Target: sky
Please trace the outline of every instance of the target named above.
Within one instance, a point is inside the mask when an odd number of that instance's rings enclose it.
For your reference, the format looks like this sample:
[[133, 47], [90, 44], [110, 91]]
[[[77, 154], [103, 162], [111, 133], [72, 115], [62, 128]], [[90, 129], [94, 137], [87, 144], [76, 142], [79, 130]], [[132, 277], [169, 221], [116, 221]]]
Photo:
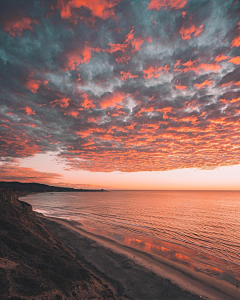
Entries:
[[0, 180], [8, 181], [37, 182], [63, 186], [116, 189], [240, 189], [240, 1], [229, 0], [22, 0], [0, 1], [0, 171]]

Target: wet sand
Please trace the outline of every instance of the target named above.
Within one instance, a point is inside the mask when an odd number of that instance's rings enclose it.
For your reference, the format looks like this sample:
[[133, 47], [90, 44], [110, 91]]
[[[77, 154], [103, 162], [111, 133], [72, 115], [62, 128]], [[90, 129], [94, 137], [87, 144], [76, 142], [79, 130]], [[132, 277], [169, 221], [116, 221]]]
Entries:
[[211, 277], [192, 270], [184, 266], [181, 266], [165, 259], [118, 243], [106, 237], [99, 236], [84, 230], [78, 222], [55, 218], [44, 217], [38, 214], [47, 227], [71, 249], [75, 254], [77, 259], [88, 269], [105, 283], [114, 291], [116, 298], [122, 300], [127, 299], [152, 300], [157, 299], [165, 300], [176, 299], [181, 300], [200, 299], [223, 300], [240, 299], [240, 288], [235, 287], [228, 283]]

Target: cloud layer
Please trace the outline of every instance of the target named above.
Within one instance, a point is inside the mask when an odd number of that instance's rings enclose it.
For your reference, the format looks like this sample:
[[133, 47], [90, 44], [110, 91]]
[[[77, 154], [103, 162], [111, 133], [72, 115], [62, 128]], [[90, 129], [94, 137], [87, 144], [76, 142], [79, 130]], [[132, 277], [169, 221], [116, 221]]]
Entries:
[[108, 0], [83, 0], [25, 1], [10, 0], [1, 4], [1, 41], [0, 56], [1, 100], [0, 115], [1, 129], [0, 152], [3, 161], [31, 156], [37, 153], [56, 151], [70, 168], [94, 171], [156, 171], [183, 168], [198, 168], [207, 169], [225, 165], [240, 164], [240, 58], [239, 54], [240, 40], [240, 2], [231, 0], [227, 1], [205, 0], [152, 0], [148, 1]]

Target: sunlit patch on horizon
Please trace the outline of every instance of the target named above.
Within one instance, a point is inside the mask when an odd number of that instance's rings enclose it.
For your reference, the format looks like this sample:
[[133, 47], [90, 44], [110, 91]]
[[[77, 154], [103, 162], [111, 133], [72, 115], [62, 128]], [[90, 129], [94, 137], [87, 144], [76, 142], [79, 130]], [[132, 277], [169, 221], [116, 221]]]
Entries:
[[[23, 169], [33, 168], [37, 176], [37, 172], [44, 172], [45, 183], [55, 184], [61, 182], [61, 186], [78, 187], [78, 185], [90, 184], [94, 187], [99, 187], [111, 189], [152, 189], [156, 190], [163, 189], [180, 189], [184, 190], [189, 189], [232, 189], [239, 190], [240, 183], [240, 179], [238, 175], [240, 171], [240, 165], [229, 166], [223, 167], [219, 167], [213, 170], [189, 169], [176, 169], [167, 171], [145, 172], [136, 172], [130, 173], [115, 171], [110, 173], [98, 172], [92, 172], [81, 170], [76, 170], [73, 168], [66, 168], [65, 163], [56, 153], [52, 152], [53, 153], [38, 154], [34, 157], [21, 159], [17, 166]], [[48, 173], [61, 174], [62, 178], [54, 177], [50, 174], [51, 180], [46, 178]]]

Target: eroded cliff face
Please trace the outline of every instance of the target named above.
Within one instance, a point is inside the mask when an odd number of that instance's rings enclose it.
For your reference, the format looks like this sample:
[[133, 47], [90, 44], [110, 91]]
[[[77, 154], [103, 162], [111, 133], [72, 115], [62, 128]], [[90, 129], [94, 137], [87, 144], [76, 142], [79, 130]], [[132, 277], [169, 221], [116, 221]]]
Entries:
[[16, 195], [10, 189], [0, 189], [0, 299], [104, 299], [115, 299], [112, 291], [97, 278], [82, 266], [60, 240], [57, 240], [34, 213], [31, 206], [23, 201], [19, 201]]

